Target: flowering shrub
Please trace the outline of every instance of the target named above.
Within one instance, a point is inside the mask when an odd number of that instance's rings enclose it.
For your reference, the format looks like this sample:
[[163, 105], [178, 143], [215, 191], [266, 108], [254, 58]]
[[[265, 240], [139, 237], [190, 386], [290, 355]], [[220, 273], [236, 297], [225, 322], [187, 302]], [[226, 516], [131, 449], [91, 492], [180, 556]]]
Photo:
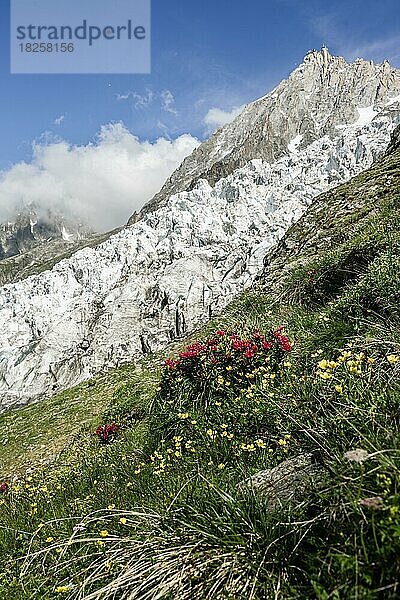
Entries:
[[280, 326], [277, 330], [265, 335], [258, 331], [247, 338], [240, 337], [237, 333], [218, 329], [213, 336], [207, 340], [194, 343], [181, 352], [178, 359], [167, 359], [164, 364], [164, 371], [160, 386], [160, 395], [165, 399], [170, 399], [175, 396], [174, 383], [185, 383], [192, 388], [191, 400], [195, 402], [204, 397], [205, 392], [217, 394], [230, 386], [237, 386], [248, 381], [258, 369], [267, 369], [272, 372], [276, 372], [285, 355], [292, 351], [292, 345]]
[[116, 423], [109, 424], [111, 425], [106, 424], [97, 428], [94, 434], [96, 435], [101, 443], [109, 443], [114, 440], [120, 428]]
[[3, 494], [7, 493], [9, 489], [9, 485], [6, 483], [4, 482], [0, 484], [0, 493]]
[[[275, 450], [285, 454], [291, 436], [276, 435], [276, 424], [270, 427], [271, 420], [275, 422], [275, 412], [265, 397], [267, 389], [270, 393], [292, 364], [285, 360], [293, 346], [283, 331], [283, 326], [277, 329], [266, 334], [257, 331], [245, 337], [233, 331], [218, 330], [208, 339], [199, 341], [185, 348], [176, 359], [169, 358], [165, 361], [158, 392], [152, 407], [151, 436], [152, 441], [149, 449], [151, 468], [155, 474], [164, 473], [167, 467], [172, 467], [183, 460], [207, 461], [208, 465], [222, 471], [245, 453], [248, 466], [264, 455], [264, 465]], [[144, 462], [138, 468], [139, 473], [145, 466]]]

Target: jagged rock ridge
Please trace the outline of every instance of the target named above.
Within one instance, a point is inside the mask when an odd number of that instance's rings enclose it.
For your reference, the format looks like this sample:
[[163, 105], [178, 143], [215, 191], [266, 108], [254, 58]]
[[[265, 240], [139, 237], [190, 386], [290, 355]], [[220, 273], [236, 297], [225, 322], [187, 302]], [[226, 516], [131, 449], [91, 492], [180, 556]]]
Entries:
[[129, 223], [133, 223], [145, 213], [156, 209], [165, 203], [172, 194], [192, 188], [200, 178], [207, 179], [211, 185], [254, 158], [261, 158], [267, 161], [273, 161], [295, 149], [300, 149], [325, 135], [337, 136], [337, 128], [347, 124], [361, 123], [381, 111], [389, 101], [395, 102], [400, 93], [400, 71], [391, 67], [387, 60], [380, 64], [360, 59], [350, 64], [341, 57], [331, 55], [326, 47], [321, 50], [308, 52], [301, 65], [292, 72], [290, 76], [264, 97], [248, 105], [234, 121], [216, 132], [213, 136], [198, 147], [171, 176], [160, 191], [139, 213], [132, 216]]
[[70, 243], [89, 237], [92, 233], [89, 228], [73, 220], [58, 215], [52, 214], [49, 210], [44, 214], [38, 214], [34, 208], [29, 207], [16, 215], [14, 219], [5, 223], [0, 224], [0, 260], [6, 259], [14, 256], [22, 254], [44, 243], [54, 240], [61, 240]]

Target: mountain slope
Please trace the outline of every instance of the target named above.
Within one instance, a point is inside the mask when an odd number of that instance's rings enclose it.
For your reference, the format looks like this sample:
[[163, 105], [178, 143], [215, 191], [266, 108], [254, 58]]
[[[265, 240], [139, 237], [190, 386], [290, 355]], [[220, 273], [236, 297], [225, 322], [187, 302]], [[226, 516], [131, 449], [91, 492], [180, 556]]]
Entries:
[[39, 274], [50, 269], [62, 260], [68, 258], [81, 249], [95, 247], [102, 243], [118, 231], [119, 229], [100, 234], [88, 233], [76, 239], [66, 240], [61, 237], [56, 237], [42, 240], [38, 243], [33, 244], [31, 248], [2, 260], [0, 260], [0, 286], [25, 279], [30, 276]]
[[100, 235], [96, 234], [87, 226], [74, 219], [65, 217], [49, 210], [43, 211], [29, 205], [21, 209], [14, 219], [0, 225], [0, 285], [13, 282], [48, 269], [61, 260], [85, 246], [92, 246], [102, 241], [114, 233]]
[[54, 215], [48, 210], [46, 214], [38, 215], [33, 208], [28, 208], [15, 216], [15, 220], [11, 222], [0, 224], [0, 261], [26, 252], [35, 247], [51, 240], [62, 240], [66, 242], [73, 242], [87, 237], [92, 234], [87, 227], [70, 219], [64, 218], [58, 215]]
[[[256, 280], [255, 291], [249, 290], [248, 294], [238, 298], [202, 330], [205, 337], [212, 329], [227, 328], [242, 320], [254, 326], [267, 327], [271, 318], [271, 312], [264, 312], [264, 299], [259, 312], [257, 308], [258, 297], [264, 294], [278, 321], [287, 319], [288, 304], [295, 315], [299, 310], [297, 303], [303, 301], [305, 294], [311, 295], [322, 285], [326, 285], [326, 277], [318, 279], [316, 267], [311, 281], [308, 274], [314, 261], [318, 263], [327, 253], [331, 253], [337, 262], [326, 262], [324, 269], [327, 274], [345, 273], [350, 285], [354, 277], [365, 271], [368, 260], [360, 265], [360, 257], [368, 258], [367, 248], [373, 245], [378, 253], [382, 251], [378, 242], [386, 228], [396, 236], [398, 231], [394, 222], [389, 227], [383, 218], [388, 204], [390, 219], [394, 218], [400, 207], [400, 125], [392, 135], [390, 144], [385, 154], [368, 169], [350, 181], [318, 197], [299, 220], [291, 226], [280, 242], [266, 254], [263, 268]], [[161, 354], [154, 354], [133, 365], [103, 373], [99, 380], [90, 381], [35, 405], [13, 411], [0, 417], [1, 424], [7, 431], [8, 442], [0, 450], [0, 478], [48, 461], [54, 454], [53, 447], [65, 450], [73, 437], [79, 436], [79, 426], [85, 425], [82, 415], [95, 403], [97, 408], [90, 409], [97, 414], [104, 409], [113, 392], [120, 402], [118, 389], [121, 384], [130, 384], [134, 374], [139, 384], [143, 380], [149, 390], [157, 385], [153, 381], [158, 368], [169, 352], [177, 354], [184, 344], [195, 340], [194, 333], [191, 338], [167, 346]], [[50, 428], [40, 425], [43, 413], [53, 414], [55, 405], [59, 416], [52, 416]], [[68, 427], [63, 415], [77, 413], [73, 427], [68, 416]], [[344, 256], [345, 260], [341, 266], [335, 257], [335, 249], [341, 247], [338, 257]], [[41, 431], [40, 443], [33, 444], [32, 439]], [[362, 251], [355, 255], [352, 244]], [[283, 300], [283, 314], [278, 314]], [[21, 431], [22, 420], [27, 426]], [[396, 329], [390, 335], [396, 339]], [[366, 241], [359, 233], [366, 233]], [[138, 401], [144, 392], [140, 389]]]
[[[134, 225], [119, 232], [95, 248], [85, 248], [41, 274], [2, 288], [0, 292], [0, 338], [2, 345], [0, 356], [0, 388], [2, 409], [64, 389], [100, 372], [164, 347], [172, 340], [186, 334], [217, 313], [239, 293], [251, 284], [260, 271], [267, 251], [301, 215], [318, 194], [347, 180], [367, 167], [387, 147], [391, 132], [399, 119], [398, 74], [387, 65], [377, 66], [360, 61], [348, 66], [342, 59], [328, 58], [323, 50], [296, 70], [292, 78], [281, 84], [279, 97], [274, 91], [261, 102], [277, 107], [275, 113], [279, 114], [282, 99], [292, 97], [303, 86], [308, 93], [319, 82], [315, 92], [317, 99], [330, 98], [336, 90], [336, 79], [329, 70], [331, 63], [349, 71], [349, 80], [359, 82], [349, 89], [356, 95], [347, 97], [347, 110], [361, 102], [361, 90], [365, 91], [365, 102], [376, 96], [376, 107], [356, 123], [336, 125], [344, 115], [340, 111], [334, 116], [322, 106], [317, 118], [328, 123], [319, 131], [333, 131], [300, 148], [290, 145], [290, 152], [272, 163], [260, 159], [252, 160], [212, 187], [204, 180], [200, 180], [194, 189], [170, 196], [168, 204], [146, 214]], [[223, 148], [230, 149], [230, 125], [218, 135], [226, 135]], [[303, 113], [296, 113], [297, 127], [303, 127]], [[274, 150], [268, 137], [264, 154]], [[315, 74], [309, 83], [309, 61]], [[281, 115], [281, 128], [287, 127], [285, 115]], [[344, 71], [341, 81], [348, 81]]]
[[[352, 235], [359, 244], [364, 231], [368, 231], [370, 223], [376, 221], [377, 232], [385, 226], [382, 220], [382, 205], [388, 196], [396, 207], [400, 200], [400, 173], [399, 169], [400, 153], [400, 125], [393, 132], [389, 146], [381, 158], [368, 169], [350, 182], [338, 187], [316, 199], [306, 212], [289, 230], [276, 246], [265, 257], [263, 270], [258, 279], [268, 289], [273, 288], [275, 293], [285, 294], [284, 287], [291, 274], [303, 268], [304, 264], [309, 264], [317, 254], [341, 244]], [[363, 256], [353, 256], [352, 261], [346, 268], [357, 268], [357, 261], [363, 261]], [[317, 282], [314, 275], [309, 286], [314, 289], [326, 281]], [[332, 274], [337, 274], [338, 265], [331, 265]], [[346, 283], [346, 270], [342, 274]], [[379, 251], [377, 239], [375, 251]]]

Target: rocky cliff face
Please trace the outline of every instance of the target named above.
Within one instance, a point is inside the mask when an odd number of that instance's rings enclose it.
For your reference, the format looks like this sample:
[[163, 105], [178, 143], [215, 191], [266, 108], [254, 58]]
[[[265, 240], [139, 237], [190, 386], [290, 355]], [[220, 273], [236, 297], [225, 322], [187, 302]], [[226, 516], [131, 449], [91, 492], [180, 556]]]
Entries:
[[[350, 73], [339, 75], [343, 86], [357, 86], [356, 100], [349, 95], [347, 109], [343, 99], [341, 121], [328, 110], [335, 105], [336, 77], [325, 75], [332, 61], [347, 69], [344, 59], [334, 59], [323, 52], [308, 57], [288, 80], [297, 82], [291, 93], [314, 94], [309, 78], [301, 75], [312, 70], [316, 96], [326, 100], [315, 113], [308, 133], [302, 113], [296, 113], [299, 120], [293, 123], [281, 141], [258, 137], [255, 130], [254, 143], [261, 157], [248, 161], [244, 147], [250, 149], [248, 130], [254, 131], [249, 112], [211, 138], [215, 154], [241, 156], [245, 164], [211, 186], [206, 179], [195, 180], [209, 165], [208, 156], [191, 155], [193, 179], [188, 183], [187, 166], [175, 176], [176, 185], [192, 188], [172, 195], [130, 227], [120, 231], [95, 248], [84, 248], [43, 273], [3, 287], [0, 291], [0, 388], [2, 410], [69, 386], [104, 370], [163, 347], [175, 338], [187, 334], [220, 310], [236, 295], [252, 283], [262, 269], [266, 253], [304, 212], [315, 197], [360, 173], [385, 151], [400, 114], [399, 74], [385, 64], [381, 66], [358, 62], [348, 66]], [[300, 101], [285, 91], [286, 81], [265, 98], [272, 107], [279, 96], [285, 97], [295, 112]], [[287, 131], [286, 112], [279, 121], [277, 108], [274, 113], [274, 129]], [[352, 80], [357, 68], [366, 73], [363, 82]], [[256, 113], [266, 100], [254, 104]], [[273, 161], [276, 152], [281, 157]]]
[[87, 227], [79, 223], [58, 215], [54, 215], [48, 212], [44, 215], [38, 215], [36, 211], [32, 208], [27, 208], [15, 216], [14, 220], [10, 222], [0, 224], [0, 260], [22, 254], [44, 243], [54, 240], [62, 240], [69, 243], [88, 237], [91, 233]]
[[102, 234], [96, 234], [87, 226], [76, 220], [52, 213], [48, 211], [38, 214], [31, 205], [20, 211], [13, 220], [5, 223], [0, 223], [0, 286], [20, 280], [29, 276], [49, 269], [62, 259], [70, 256], [81, 248], [88, 246], [92, 247], [102, 242], [118, 230]]
[[360, 59], [349, 65], [342, 57], [332, 56], [326, 47], [320, 51], [311, 51], [305, 57], [303, 62], [290, 76], [264, 97], [248, 105], [232, 123], [217, 131], [212, 137], [197, 148], [172, 175], [160, 191], [139, 213], [132, 216], [129, 223], [133, 223], [148, 211], [155, 210], [166, 202], [170, 195], [192, 188], [200, 178], [207, 179], [211, 185], [244, 165], [254, 157], [272, 162], [296, 149], [300, 150], [325, 135], [335, 138], [343, 125], [365, 123], [382, 110], [391, 101], [394, 105], [400, 94], [400, 71], [392, 68], [387, 61], [379, 65]]

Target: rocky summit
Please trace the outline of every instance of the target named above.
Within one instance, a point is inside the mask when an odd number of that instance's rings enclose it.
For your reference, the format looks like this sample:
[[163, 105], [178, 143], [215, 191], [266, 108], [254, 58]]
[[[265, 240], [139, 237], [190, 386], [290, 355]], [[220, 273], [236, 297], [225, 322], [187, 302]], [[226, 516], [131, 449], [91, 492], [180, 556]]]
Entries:
[[391, 134], [400, 120], [400, 72], [385, 62], [379, 65], [361, 59], [349, 64], [342, 58], [333, 56], [324, 48], [307, 54], [302, 64], [270, 93], [248, 106], [234, 121], [218, 131], [187, 158], [150, 203], [130, 220], [130, 225], [93, 248], [83, 248], [39, 274], [3, 286], [0, 291], [0, 362], [2, 410], [68, 387], [103, 371], [164, 347], [171, 341], [192, 331], [219, 311], [259, 276], [267, 251], [281, 239], [291, 224], [297, 221], [318, 195], [347, 181], [371, 165], [387, 149]]
[[140, 213], [132, 215], [131, 224], [145, 212], [154, 210], [167, 201], [171, 194], [190, 189], [202, 177], [212, 184], [243, 166], [251, 159], [259, 158], [272, 162], [289, 153], [303, 149], [312, 142], [325, 136], [337, 137], [341, 127], [347, 124], [362, 125], [392, 104], [398, 106], [400, 91], [400, 71], [391, 67], [386, 60], [381, 65], [361, 59], [349, 64], [341, 56], [332, 56], [327, 48], [323, 47], [320, 52], [313, 50], [307, 53], [302, 63], [272, 91], [262, 98], [248, 105], [234, 121], [216, 132], [212, 137], [197, 148], [172, 175], [160, 191], [144, 208]]

